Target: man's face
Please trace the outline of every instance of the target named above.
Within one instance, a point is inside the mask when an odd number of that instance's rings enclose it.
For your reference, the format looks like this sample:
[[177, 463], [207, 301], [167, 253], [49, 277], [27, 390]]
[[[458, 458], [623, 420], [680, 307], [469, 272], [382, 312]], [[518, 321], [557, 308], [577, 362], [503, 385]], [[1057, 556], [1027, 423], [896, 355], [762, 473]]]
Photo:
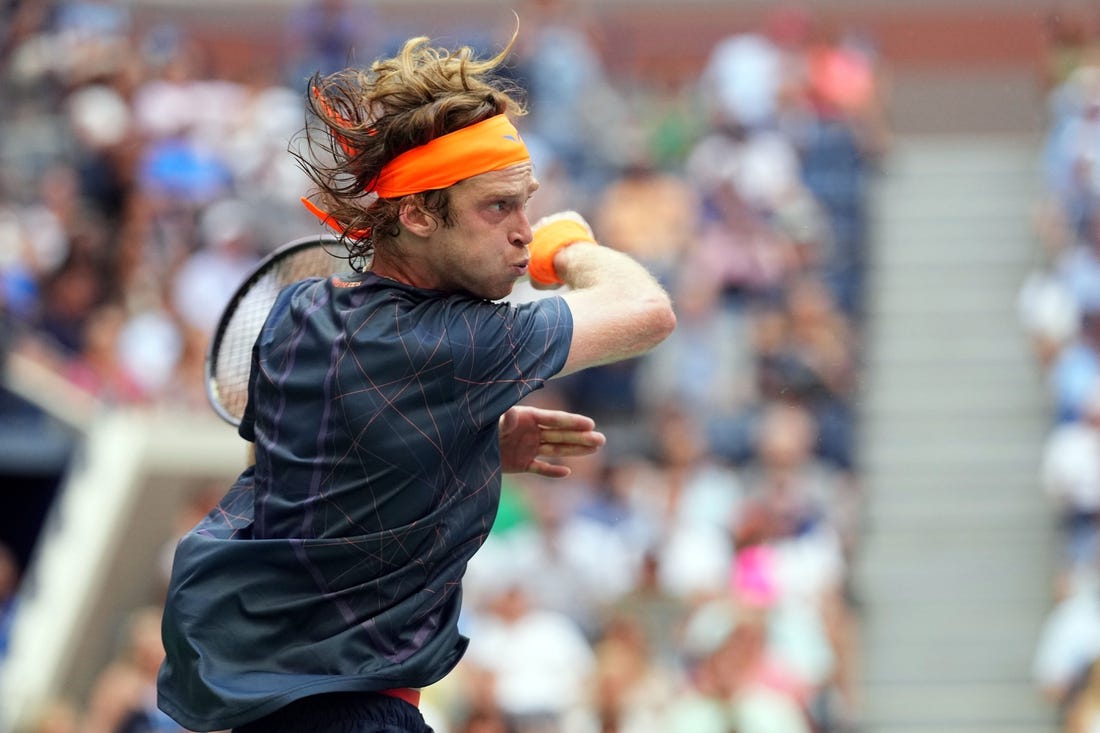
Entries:
[[532, 238], [531, 226], [526, 213], [526, 204], [538, 186], [531, 163], [527, 162], [501, 170], [482, 174], [460, 182], [449, 189], [452, 225], [439, 227], [431, 237], [433, 264], [442, 289], [465, 291], [477, 296], [492, 300], [503, 298], [511, 292], [517, 279], [525, 274], [529, 257], [527, 247]]

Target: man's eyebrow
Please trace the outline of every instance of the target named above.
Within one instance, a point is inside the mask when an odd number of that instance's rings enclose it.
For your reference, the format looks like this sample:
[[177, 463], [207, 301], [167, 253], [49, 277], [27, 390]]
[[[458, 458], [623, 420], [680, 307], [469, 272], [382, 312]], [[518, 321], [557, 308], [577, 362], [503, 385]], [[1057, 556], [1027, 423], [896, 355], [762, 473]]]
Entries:
[[493, 187], [485, 190], [481, 195], [482, 198], [488, 199], [511, 198], [526, 198], [530, 190], [526, 187], [503, 185], [497, 185]]

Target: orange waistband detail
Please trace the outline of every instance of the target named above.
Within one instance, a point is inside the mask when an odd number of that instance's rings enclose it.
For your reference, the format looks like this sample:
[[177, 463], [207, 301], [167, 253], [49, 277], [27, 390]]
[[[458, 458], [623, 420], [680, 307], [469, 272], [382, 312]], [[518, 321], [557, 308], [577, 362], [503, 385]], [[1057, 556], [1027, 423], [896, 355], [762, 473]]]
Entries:
[[378, 693], [380, 694], [400, 699], [416, 707], [419, 707], [421, 693], [419, 689], [411, 688], [394, 688], [396, 689], [383, 690]]

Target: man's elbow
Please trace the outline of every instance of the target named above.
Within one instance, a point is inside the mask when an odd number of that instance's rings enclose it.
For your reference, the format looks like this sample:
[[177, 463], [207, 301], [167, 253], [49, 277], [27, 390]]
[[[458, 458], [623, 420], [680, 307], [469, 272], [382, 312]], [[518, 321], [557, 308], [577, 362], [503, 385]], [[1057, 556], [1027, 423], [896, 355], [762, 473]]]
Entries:
[[650, 337], [648, 348], [653, 348], [666, 339], [675, 329], [677, 321], [670, 298], [664, 293], [646, 299], [645, 303], [647, 314], [645, 320], [648, 326], [647, 332]]

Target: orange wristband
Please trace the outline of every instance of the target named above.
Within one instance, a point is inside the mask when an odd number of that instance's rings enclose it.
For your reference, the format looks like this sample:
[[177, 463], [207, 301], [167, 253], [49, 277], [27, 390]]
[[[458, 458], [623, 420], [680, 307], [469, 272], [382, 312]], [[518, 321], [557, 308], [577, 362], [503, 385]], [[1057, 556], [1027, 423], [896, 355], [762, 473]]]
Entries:
[[561, 284], [563, 282], [554, 269], [554, 257], [559, 250], [574, 243], [583, 242], [597, 243], [591, 233], [584, 225], [572, 219], [562, 218], [548, 223], [536, 229], [532, 241], [529, 246], [530, 261], [528, 267], [528, 274], [531, 280], [538, 284], [547, 285]]

